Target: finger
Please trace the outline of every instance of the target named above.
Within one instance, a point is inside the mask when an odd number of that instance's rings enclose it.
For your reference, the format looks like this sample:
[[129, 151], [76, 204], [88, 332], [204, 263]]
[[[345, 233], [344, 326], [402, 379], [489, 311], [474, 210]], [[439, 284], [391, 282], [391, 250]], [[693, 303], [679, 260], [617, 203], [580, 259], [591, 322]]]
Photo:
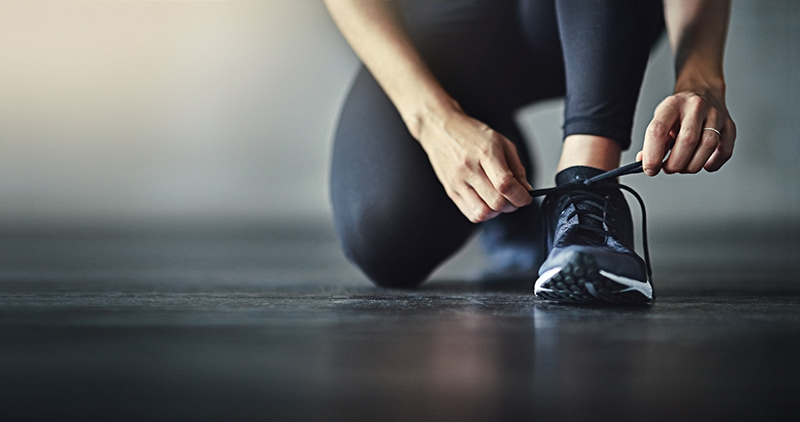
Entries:
[[[686, 166], [681, 172], [688, 173], [694, 174], [699, 172], [705, 165], [718, 146], [722, 136], [711, 130], [702, 129], [700, 135], [700, 140], [696, 147], [692, 156]], [[723, 126], [724, 121], [718, 119], [716, 111], [712, 108], [703, 126], [704, 127], [716, 129]]]
[[684, 171], [693, 155], [700, 140], [702, 125], [705, 116], [704, 109], [704, 100], [699, 98], [696, 100], [688, 100], [684, 107], [683, 118], [680, 123], [680, 127], [673, 148], [664, 164], [663, 170], [667, 173], [676, 173]]
[[514, 211], [518, 208], [508, 201], [493, 185], [485, 174], [475, 173], [467, 181], [472, 190], [477, 194], [481, 202], [493, 212], [505, 213]]
[[680, 116], [678, 109], [665, 100], [656, 108], [653, 118], [647, 128], [644, 141], [641, 159], [645, 173], [650, 176], [655, 176], [662, 169], [662, 162], [667, 155], [668, 147], [672, 141], [670, 133], [679, 120]]
[[[527, 188], [523, 186], [509, 167], [506, 158], [508, 154], [513, 154], [519, 162], [516, 150], [508, 140], [508, 145], [504, 145], [504, 150], [484, 155], [481, 160], [481, 165], [495, 191], [499, 193], [502, 197], [516, 207], [521, 207], [529, 204], [532, 200]], [[520, 162], [519, 167], [523, 167]]]
[[719, 137], [716, 133], [709, 131], [703, 131], [699, 142], [691, 158], [684, 168], [679, 171], [682, 173], [694, 174], [699, 172], [705, 165], [715, 151], [719, 143]]
[[517, 151], [516, 146], [509, 142], [508, 144], [511, 148], [506, 148], [506, 160], [510, 169], [518, 181], [526, 190], [530, 191], [534, 190], [533, 186], [528, 182], [526, 171]]
[[455, 192], [448, 192], [448, 196], [453, 202], [457, 207], [462, 214], [469, 220], [474, 223], [473, 219], [471, 215], [471, 209], [466, 202], [461, 196], [461, 195]]
[[716, 150], [709, 159], [704, 167], [707, 172], [714, 172], [720, 169], [731, 157], [733, 153], [734, 145], [737, 134], [735, 123], [728, 117], [721, 131], [722, 135], [718, 146]]
[[471, 187], [464, 184], [461, 190], [457, 193], [458, 201], [454, 200], [461, 211], [471, 222], [476, 223], [487, 221], [501, 214], [500, 212], [492, 210], [483, 200], [477, 192]]

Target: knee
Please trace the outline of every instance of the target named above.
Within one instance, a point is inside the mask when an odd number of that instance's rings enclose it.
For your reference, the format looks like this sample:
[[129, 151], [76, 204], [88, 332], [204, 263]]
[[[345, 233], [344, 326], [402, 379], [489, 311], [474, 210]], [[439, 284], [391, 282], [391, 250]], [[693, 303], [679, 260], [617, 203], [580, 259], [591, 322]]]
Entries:
[[349, 261], [357, 267], [377, 286], [388, 288], [409, 289], [417, 287], [426, 281], [437, 265], [425, 257], [413, 252], [413, 248], [388, 239], [375, 240], [361, 234], [341, 237], [342, 250]]
[[351, 260], [375, 285], [386, 288], [405, 289], [412, 289], [417, 287], [427, 280], [433, 268], [427, 268], [421, 263], [412, 261], [404, 262], [395, 258], [395, 257], [373, 254], [370, 256], [362, 256]]
[[373, 283], [382, 287], [407, 289], [416, 287], [425, 282], [441, 261], [435, 251], [427, 247], [413, 227], [398, 223], [401, 218], [385, 218], [373, 209], [351, 214], [347, 220], [338, 219], [336, 226], [342, 250], [349, 261], [359, 268]]

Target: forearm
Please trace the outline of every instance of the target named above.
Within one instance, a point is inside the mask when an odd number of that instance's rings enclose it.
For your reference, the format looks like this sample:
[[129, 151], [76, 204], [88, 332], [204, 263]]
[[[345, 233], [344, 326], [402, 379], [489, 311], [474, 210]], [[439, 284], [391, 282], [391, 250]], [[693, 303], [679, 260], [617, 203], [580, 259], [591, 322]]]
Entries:
[[324, 0], [329, 12], [345, 38], [394, 104], [412, 135], [419, 140], [422, 126], [429, 120], [443, 119], [446, 114], [459, 109], [458, 104], [445, 92], [421, 57], [404, 28], [399, 12], [392, 2], [380, 0]]
[[723, 70], [723, 56], [730, 13], [730, 0], [665, 0], [665, 17], [670, 44], [675, 58], [676, 92], [705, 88], [724, 98], [725, 84]]

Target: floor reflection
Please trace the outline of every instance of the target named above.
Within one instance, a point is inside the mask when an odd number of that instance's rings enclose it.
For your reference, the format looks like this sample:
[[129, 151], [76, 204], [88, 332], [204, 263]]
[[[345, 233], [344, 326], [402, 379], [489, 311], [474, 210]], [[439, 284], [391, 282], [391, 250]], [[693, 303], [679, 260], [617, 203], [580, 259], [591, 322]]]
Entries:
[[[391, 420], [395, 415], [406, 421], [433, 415], [442, 420], [478, 421], [492, 419], [517, 420], [536, 415], [558, 420], [594, 420], [601, 414], [603, 419], [646, 420], [657, 409], [664, 418], [709, 413], [708, 401], [721, 402], [744, 400], [748, 394], [766, 387], [737, 382], [737, 372], [730, 369], [747, 357], [761, 366], [756, 370], [743, 370], [748, 380], [781, 378], [778, 366], [770, 364], [764, 353], [774, 353], [775, 336], [759, 334], [764, 328], [763, 320], [744, 318], [729, 343], [719, 343], [719, 336], [731, 336], [730, 319], [722, 315], [711, 319], [713, 304], [705, 303], [694, 316], [685, 314], [690, 305], [679, 301], [646, 308], [590, 308], [554, 306], [535, 302], [526, 296], [504, 295], [472, 296], [412, 296], [352, 299], [346, 305], [348, 312], [336, 311], [341, 318], [319, 337], [317, 368], [305, 368], [304, 374], [317, 378], [307, 396], [320, 412], [340, 418], [371, 416]], [[757, 411], [733, 406], [708, 416], [728, 415], [732, 418]], [[764, 400], [780, 409], [781, 393]], [[789, 350], [798, 350], [798, 338], [788, 341]], [[786, 351], [776, 353], [784, 362], [791, 361]], [[762, 349], [748, 348], [760, 336]], [[719, 306], [731, 313], [730, 302]]]
[[534, 367], [534, 335], [519, 336], [521, 325], [529, 327], [527, 333], [534, 333], [532, 314], [510, 317], [508, 330], [497, 326], [498, 311], [487, 308], [478, 303], [454, 309], [428, 309], [423, 317], [417, 308], [406, 315], [393, 315], [389, 322], [383, 314], [377, 321], [347, 322], [346, 336], [331, 334], [325, 336], [323, 348], [326, 354], [324, 388], [323, 395], [328, 396], [326, 413], [344, 417], [368, 414], [379, 416], [404, 415], [404, 420], [413, 420], [414, 416], [435, 415], [443, 420], [490, 420], [502, 413], [509, 394], [516, 396], [526, 388], [525, 381]]

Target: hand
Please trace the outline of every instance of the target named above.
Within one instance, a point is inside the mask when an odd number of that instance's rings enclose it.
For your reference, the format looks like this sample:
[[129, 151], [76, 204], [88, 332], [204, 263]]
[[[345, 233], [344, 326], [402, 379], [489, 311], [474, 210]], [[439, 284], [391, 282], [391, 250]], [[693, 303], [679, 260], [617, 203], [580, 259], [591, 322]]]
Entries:
[[459, 111], [450, 114], [444, 119], [432, 124], [427, 124], [420, 129], [418, 139], [425, 150], [436, 174], [449, 196], [467, 218], [474, 223], [486, 221], [504, 213], [512, 212], [531, 203], [532, 199], [528, 191], [533, 189], [526, 179], [526, 173], [513, 143], [484, 124]]
[[[665, 99], [656, 109], [653, 118], [646, 131], [643, 148], [637, 155], [637, 160], [642, 160], [645, 171], [649, 176], [654, 176], [662, 169], [667, 173], [696, 173], [703, 169], [710, 172], [718, 171], [732, 156], [736, 134], [736, 127], [728, 113], [722, 95], [698, 90], [687, 90], [675, 94]], [[713, 128], [718, 130], [721, 135], [703, 128]]]

